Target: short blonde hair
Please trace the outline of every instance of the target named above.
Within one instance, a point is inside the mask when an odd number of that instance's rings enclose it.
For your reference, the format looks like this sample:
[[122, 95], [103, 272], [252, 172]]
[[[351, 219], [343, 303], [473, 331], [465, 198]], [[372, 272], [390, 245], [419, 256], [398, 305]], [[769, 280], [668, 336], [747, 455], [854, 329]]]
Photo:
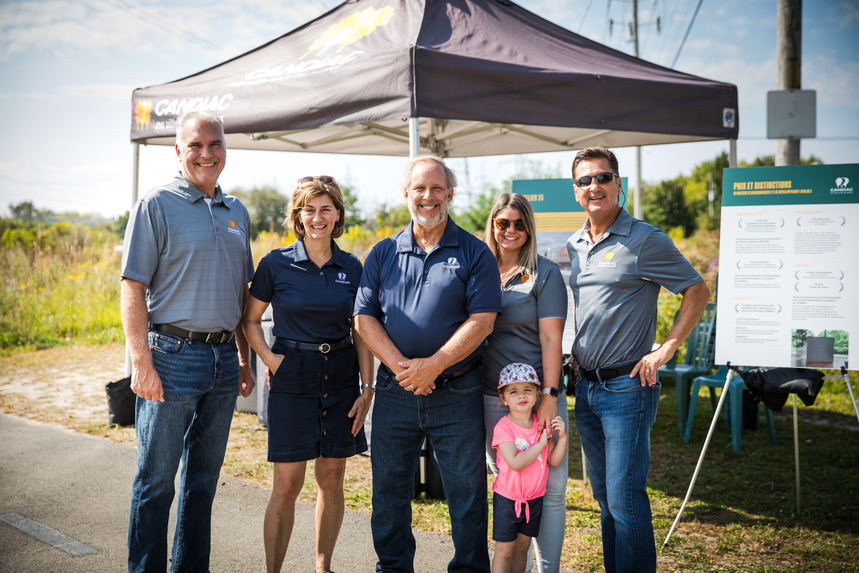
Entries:
[[287, 207], [284, 223], [297, 239], [303, 240], [305, 236], [305, 230], [300, 220], [300, 213], [308, 202], [320, 196], [327, 195], [332, 201], [340, 216], [332, 231], [332, 238], [337, 238], [343, 235], [345, 224], [345, 207], [342, 192], [336, 181], [327, 184], [316, 179], [298, 184]]
[[536, 225], [533, 210], [529, 202], [523, 195], [516, 193], [503, 193], [498, 197], [493, 206], [487, 220], [485, 232], [485, 242], [495, 257], [497, 263], [501, 263], [499, 248], [494, 236], [494, 219], [501, 210], [508, 208], [518, 211], [525, 226], [525, 231], [527, 235], [527, 239], [520, 252], [519, 264], [519, 272], [525, 272], [533, 276], [538, 272], [538, 253], [536, 235]]

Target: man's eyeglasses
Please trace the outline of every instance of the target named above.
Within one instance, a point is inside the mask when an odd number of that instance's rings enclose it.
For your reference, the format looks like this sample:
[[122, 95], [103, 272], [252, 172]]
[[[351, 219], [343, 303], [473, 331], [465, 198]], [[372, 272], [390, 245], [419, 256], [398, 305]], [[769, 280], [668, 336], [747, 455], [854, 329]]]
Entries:
[[299, 185], [310, 182], [314, 181], [314, 180], [326, 185], [329, 185], [335, 182], [335, 178], [331, 176], [323, 175], [318, 176], [309, 176], [303, 177], [298, 180]]
[[[502, 231], [507, 230], [511, 223], [509, 220], [501, 218], [497, 218], [492, 220], [493, 221], [497, 229]], [[522, 232], [526, 232], [526, 227], [524, 222], [522, 219], [518, 219], [512, 222], [516, 231]]]
[[615, 173], [611, 172], [604, 172], [593, 176], [584, 176], [574, 180], [575, 185], [582, 188], [590, 186], [594, 179], [599, 184], [603, 184], [611, 182], [615, 176], [619, 176]]

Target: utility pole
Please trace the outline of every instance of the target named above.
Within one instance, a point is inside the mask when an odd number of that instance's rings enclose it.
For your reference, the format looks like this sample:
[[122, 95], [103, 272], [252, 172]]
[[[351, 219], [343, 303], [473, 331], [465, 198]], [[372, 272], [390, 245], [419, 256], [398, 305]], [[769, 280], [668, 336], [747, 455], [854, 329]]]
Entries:
[[[801, 34], [802, 0], [778, 0], [777, 11], [777, 90], [801, 90]], [[800, 139], [778, 139], [776, 143], [775, 166], [800, 165]]]
[[[643, 220], [643, 213], [641, 200], [642, 190], [641, 146], [635, 146], [635, 156], [634, 169], [635, 173], [634, 186], [634, 209], [633, 213], [635, 218]], [[632, 32], [632, 36], [634, 47], [634, 57], [639, 58], [638, 10], [637, 0], [632, 0], [633, 13]]]

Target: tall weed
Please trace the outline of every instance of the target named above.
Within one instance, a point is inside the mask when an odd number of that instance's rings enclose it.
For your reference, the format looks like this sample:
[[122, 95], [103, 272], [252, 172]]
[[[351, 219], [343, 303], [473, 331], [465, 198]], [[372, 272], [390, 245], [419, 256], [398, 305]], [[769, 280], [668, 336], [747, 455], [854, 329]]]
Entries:
[[42, 251], [37, 247], [14, 246], [0, 249], [0, 272], [3, 276], [5, 286], [0, 293], [0, 351], [6, 352], [14, 347], [45, 348], [73, 340], [85, 340], [99, 343], [123, 341], [119, 304], [119, 279], [120, 253], [114, 251], [114, 245], [109, 243], [79, 246], [70, 242], [57, 250]]
[[[0, 277], [4, 281], [0, 290], [0, 353], [8, 353], [15, 349], [47, 348], [68, 342], [86, 341], [96, 343], [124, 342], [120, 310], [120, 280], [121, 253], [118, 249], [119, 239], [112, 234], [80, 228], [54, 226], [44, 232], [36, 228], [32, 237], [21, 235], [13, 242], [11, 233], [6, 233], [7, 241], [0, 246]], [[353, 253], [363, 261], [373, 245], [395, 232], [387, 226], [375, 232], [353, 225], [337, 241], [341, 249]], [[294, 243], [295, 237], [290, 233], [282, 236], [275, 233], [262, 232], [252, 244], [255, 265], [270, 251]]]

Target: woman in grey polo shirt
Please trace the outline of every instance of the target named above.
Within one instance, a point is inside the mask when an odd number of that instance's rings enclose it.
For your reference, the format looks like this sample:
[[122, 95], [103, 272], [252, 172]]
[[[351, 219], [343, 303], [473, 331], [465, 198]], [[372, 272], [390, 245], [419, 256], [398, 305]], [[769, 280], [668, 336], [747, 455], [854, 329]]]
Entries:
[[[507, 407], [500, 402], [498, 391], [499, 373], [505, 365], [516, 362], [530, 364], [535, 368], [542, 382], [543, 394], [537, 413], [540, 426], [548, 425], [556, 415], [561, 415], [567, 428], [569, 424], [565, 394], [562, 387], [562, 336], [567, 313], [567, 291], [559, 268], [555, 263], [537, 254], [536, 227], [533, 211], [528, 200], [520, 194], [504, 193], [496, 200], [486, 225], [486, 242], [497, 260], [502, 286], [502, 313], [497, 317], [485, 351], [486, 362], [483, 368], [483, 384], [486, 432], [486, 456], [492, 471], [497, 474], [495, 451], [491, 445], [493, 430], [498, 420], [507, 413]], [[565, 494], [568, 471], [568, 459], [567, 455], [558, 467], [551, 468], [544, 501], [540, 535], [534, 540], [538, 551], [538, 571], [545, 573], [558, 573], [565, 531]]]

